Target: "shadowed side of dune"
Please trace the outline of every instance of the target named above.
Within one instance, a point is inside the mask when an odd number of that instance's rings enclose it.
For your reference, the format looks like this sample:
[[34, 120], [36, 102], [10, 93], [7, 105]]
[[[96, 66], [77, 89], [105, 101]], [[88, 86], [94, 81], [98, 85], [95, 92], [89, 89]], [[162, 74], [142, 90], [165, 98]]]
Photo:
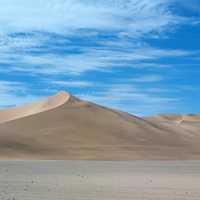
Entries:
[[199, 134], [192, 134], [186, 129], [179, 127], [168, 127], [161, 124], [139, 118], [128, 114], [113, 110], [91, 103], [80, 100], [70, 95], [65, 102], [58, 106], [18, 119], [7, 122], [0, 125], [0, 159], [53, 159], [76, 160], [80, 159], [85, 160], [123, 160], [146, 159], [200, 159]]

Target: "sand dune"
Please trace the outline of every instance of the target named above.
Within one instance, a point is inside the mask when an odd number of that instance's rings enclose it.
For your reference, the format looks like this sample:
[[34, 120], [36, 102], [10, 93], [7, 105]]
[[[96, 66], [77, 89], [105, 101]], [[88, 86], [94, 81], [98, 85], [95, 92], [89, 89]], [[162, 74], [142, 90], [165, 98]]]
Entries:
[[69, 94], [64, 92], [60, 92], [55, 96], [49, 97], [48, 99], [41, 101], [36, 102], [32, 104], [23, 106], [23, 107], [12, 108], [10, 109], [0, 110], [0, 123], [6, 122], [9, 121], [20, 118], [38, 113], [53, 109], [65, 103], [69, 98]]
[[188, 122], [200, 122], [200, 115], [195, 115], [191, 114], [187, 115], [169, 114], [165, 114], [156, 116], [148, 117], [145, 119], [149, 119], [154, 121], [167, 122], [175, 122], [179, 123]]
[[92, 103], [83, 101], [66, 93], [61, 92], [54, 97], [50, 97], [48, 100], [20, 108], [5, 110], [0, 113], [1, 118], [0, 131], [0, 159], [9, 159], [67, 159], [74, 160], [78, 159], [89, 160], [123, 160], [146, 159], [200, 159], [200, 145], [199, 122], [187, 124], [183, 126], [182, 123], [163, 123], [156, 119], [144, 119], [125, 113], [106, 108]]

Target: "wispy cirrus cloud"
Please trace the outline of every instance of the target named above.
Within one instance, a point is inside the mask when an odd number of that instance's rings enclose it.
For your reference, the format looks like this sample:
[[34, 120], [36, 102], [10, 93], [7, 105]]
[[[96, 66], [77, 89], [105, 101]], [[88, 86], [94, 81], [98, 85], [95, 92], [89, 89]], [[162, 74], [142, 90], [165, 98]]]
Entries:
[[153, 31], [158, 32], [162, 31], [167, 26], [170, 24], [177, 24], [181, 18], [172, 14], [169, 9], [172, 1], [166, 0], [158, 0], [153, 2], [149, 0], [129, 0], [131, 1], [123, 0], [98, 0], [94, 1], [90, 0], [50, 0], [47, 2], [36, 0], [37, 1], [14, 0], [2, 0], [0, 11], [2, 16], [0, 21], [3, 31], [0, 32], [19, 32], [42, 31], [61, 33], [70, 33], [75, 30], [82, 29], [88, 29], [113, 31], [118, 31], [123, 35], [130, 32], [133, 35], [148, 33]]
[[92, 82], [86, 81], [73, 81], [75, 80], [70, 81], [56, 80], [52, 81], [49, 81], [51, 82], [49, 83], [57, 86], [60, 86], [68, 88], [79, 88], [90, 87], [94, 84]]
[[122, 67], [128, 67], [132, 68], [137, 67], [149, 67], [147, 68], [161, 67], [162, 65], [147, 63], [145, 65], [144, 61], [149, 62], [156, 61], [162, 58], [185, 57], [195, 55], [193, 52], [181, 50], [177, 50], [149, 48], [148, 47], [144, 48], [126, 49], [106, 49], [106, 47], [95, 48], [91, 48], [79, 47], [80, 53], [73, 53], [64, 55], [62, 54], [53, 54], [53, 52], [37, 55], [26, 55], [22, 56], [17, 54], [13, 55], [13, 54], [8, 55], [1, 60], [1, 64], [10, 64], [9, 68], [7, 68], [7, 72], [19, 71], [20, 72], [30, 72], [34, 74], [47, 74], [45, 75], [69, 73], [74, 74], [80, 74], [80, 73], [92, 70], [98, 70], [102, 71], [109, 70], [109, 68]]
[[[194, 25], [199, 23], [199, 18], [187, 16], [174, 9], [178, 0], [97, 0], [53, 0], [45, 1], [37, 0], [33, 1], [17, 0], [1, 0], [0, 13], [0, 76], [8, 78], [7, 82], [2, 83], [0, 88], [0, 105], [14, 104], [10, 102], [14, 100], [15, 104], [20, 104], [33, 99], [38, 96], [37, 91], [43, 91], [39, 94], [53, 94], [44, 91], [56, 91], [63, 88], [65, 89], [72, 88], [75, 93], [87, 99], [113, 107], [133, 112], [140, 113], [140, 109], [155, 107], [155, 110], [161, 110], [173, 106], [178, 99], [164, 90], [157, 85], [163, 80], [167, 70], [172, 71], [176, 71], [176, 66], [185, 59], [196, 59], [198, 53], [190, 49], [184, 48], [184, 45], [159, 45], [157, 41], [168, 38], [175, 33], [178, 27], [190, 24]], [[38, 84], [29, 84], [30, 78], [34, 82], [35, 80]], [[114, 76], [118, 77], [114, 84], [112, 80]], [[155, 84], [148, 88], [143, 87], [151, 84]], [[16, 84], [22, 80], [23, 84]], [[93, 93], [87, 88], [92, 88]], [[28, 93], [36, 93], [31, 96]], [[133, 80], [129, 80], [131, 76]], [[132, 105], [134, 102], [135, 108]]]
[[17, 105], [21, 105], [35, 100], [39, 97], [29, 94], [27, 95], [26, 91], [28, 89], [25, 84], [21, 82], [9, 81], [1, 80], [0, 83], [0, 107], [14, 107]]
[[0, 83], [0, 90], [1, 94], [3, 92], [13, 92], [18, 91], [23, 92], [25, 89], [25, 87], [22, 83], [18, 82], [9, 81], [1, 80]]
[[105, 90], [99, 92], [84, 94], [79, 94], [79, 97], [91, 101], [96, 102], [102, 105], [108, 106], [115, 109], [120, 109], [124, 111], [130, 112], [141, 116], [144, 115], [149, 115], [152, 113], [161, 112], [163, 113], [170, 109], [172, 111], [175, 106], [179, 103], [180, 99], [166, 96], [162, 93], [159, 91], [158, 93], [150, 91], [149, 89], [147, 90], [143, 88], [140, 88], [136, 85], [129, 83], [122, 83], [120, 84], [113, 84], [106, 87], [105, 86]]
[[158, 82], [163, 80], [165, 78], [163, 76], [159, 75], [146, 75], [142, 76], [136, 77], [132, 79], [134, 82], [143, 83], [154, 82]]
[[149, 37], [152, 35], [159, 35], [168, 31], [173, 27], [186, 21], [184, 17], [179, 16], [172, 12], [171, 7], [174, 1], [168, 0], [159, 0], [153, 2], [149, 0], [112, 0], [94, 1], [86, 0], [82, 1], [78, 0], [51, 0], [47, 2], [42, 1], [8, 0], [9, 1], [2, 0], [0, 10], [1, 14], [0, 21], [0, 56], [1, 58], [0, 63], [11, 66], [11, 70], [28, 71], [43, 73], [54, 73], [73, 72], [78, 73], [93, 70], [117, 66], [118, 64], [137, 60], [156, 59], [163, 57], [188, 56], [189, 52], [182, 50], [159, 49], [153, 48], [143, 42], [137, 42], [143, 37]]

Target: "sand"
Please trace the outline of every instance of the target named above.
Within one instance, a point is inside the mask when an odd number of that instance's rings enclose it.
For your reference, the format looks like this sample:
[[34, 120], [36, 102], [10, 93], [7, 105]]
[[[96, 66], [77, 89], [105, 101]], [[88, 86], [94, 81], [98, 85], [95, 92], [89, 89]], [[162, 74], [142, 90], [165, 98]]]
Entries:
[[117, 161], [113, 162], [79, 161], [0, 161], [0, 200], [35, 200], [39, 199], [46, 200], [64, 200], [68, 199], [73, 200], [155, 200], [200, 200], [200, 161], [131, 161], [121, 162]]
[[67, 200], [181, 200], [200, 200], [200, 152], [200, 117], [191, 115], [168, 115], [143, 118], [107, 108], [81, 100], [65, 92], [61, 93], [42, 101], [21, 107], [4, 110], [0, 110], [0, 200]]
[[39, 101], [31, 104], [20, 107], [12, 108], [8, 109], [4, 109], [0, 110], [0, 123], [2, 123], [14, 120], [28, 116], [36, 114], [50, 110], [60, 106], [61, 105], [67, 102], [69, 98], [69, 94], [64, 92], [59, 92], [57, 95], [50, 97], [44, 100]]
[[0, 125], [0, 159], [37, 160], [196, 160], [200, 159], [200, 124], [198, 120], [190, 120], [179, 123], [175, 122], [171, 119], [163, 122], [154, 118], [150, 119], [143, 119], [139, 117], [97, 105], [93, 103], [81, 100], [65, 92], [62, 92], [44, 101], [30, 105], [20, 108], [5, 110], [0, 112], [2, 122]]

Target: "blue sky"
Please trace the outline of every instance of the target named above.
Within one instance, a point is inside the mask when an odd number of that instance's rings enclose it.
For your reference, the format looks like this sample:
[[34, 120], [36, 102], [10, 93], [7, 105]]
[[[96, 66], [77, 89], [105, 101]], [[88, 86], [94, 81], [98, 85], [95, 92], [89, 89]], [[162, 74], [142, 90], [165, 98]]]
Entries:
[[200, 113], [200, 107], [199, 103], [200, 93], [200, 0], [81, 0], [0, 0], [0, 104], [1, 108], [21, 105], [53, 94], [61, 90], [65, 90], [83, 99], [95, 102], [99, 104], [140, 115], [152, 115], [160, 113]]

